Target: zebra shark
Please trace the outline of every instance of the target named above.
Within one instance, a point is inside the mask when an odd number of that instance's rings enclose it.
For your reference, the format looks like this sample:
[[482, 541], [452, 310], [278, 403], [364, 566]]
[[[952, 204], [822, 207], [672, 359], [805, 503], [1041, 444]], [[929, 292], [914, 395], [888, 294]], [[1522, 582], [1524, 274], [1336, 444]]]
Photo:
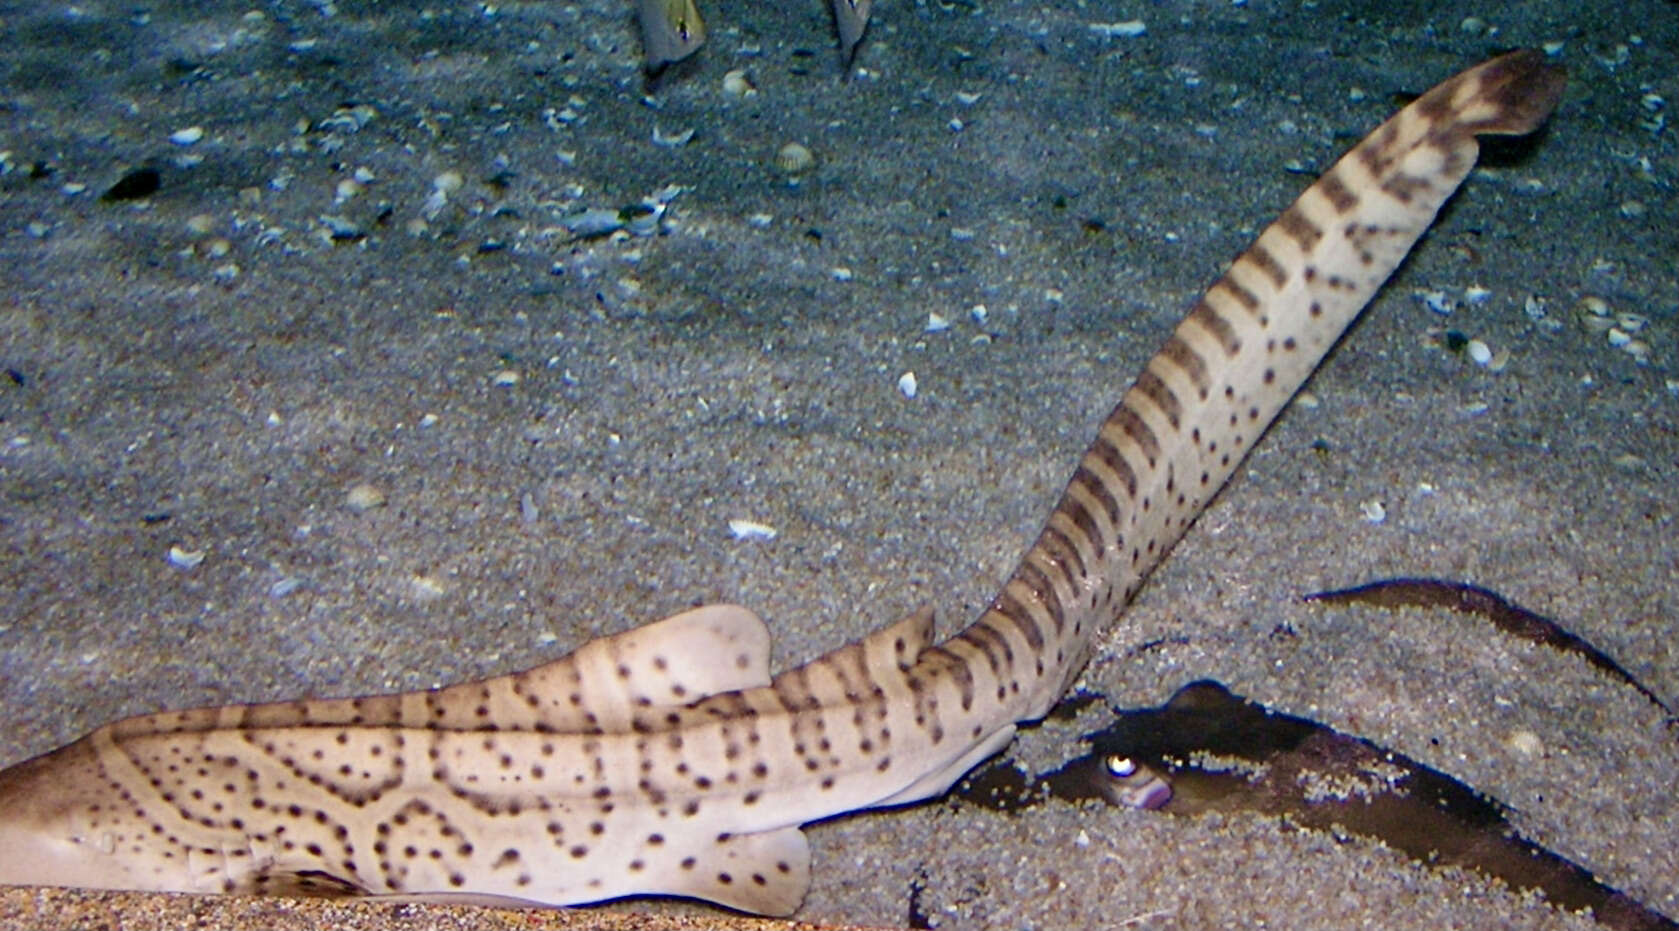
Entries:
[[1011, 740], [1018, 724], [1043, 717], [1086, 665], [1095, 633], [1116, 617], [1413, 245], [1477, 161], [1477, 134], [1527, 134], [1545, 120], [1562, 94], [1563, 76], [1532, 49], [1493, 59], [1443, 82], [1381, 125], [1311, 185], [1201, 296], [1103, 422], [1036, 540], [981, 616], [946, 640], [935, 643], [930, 609], [771, 678], [767, 626], [743, 606], [709, 605], [584, 645], [566, 657], [517, 674], [417, 693], [171, 711], [114, 722], [62, 748], [0, 772], [0, 882], [190, 892], [303, 893], [566, 905], [638, 894], [685, 895], [760, 914], [792, 914], [809, 887], [809, 848], [799, 825], [841, 813], [932, 798]]

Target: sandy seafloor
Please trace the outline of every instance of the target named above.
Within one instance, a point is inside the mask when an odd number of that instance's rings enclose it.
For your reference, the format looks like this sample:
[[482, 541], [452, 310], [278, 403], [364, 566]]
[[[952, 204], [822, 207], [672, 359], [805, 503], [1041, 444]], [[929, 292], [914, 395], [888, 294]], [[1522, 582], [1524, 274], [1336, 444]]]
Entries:
[[[627, 3], [54, 3], [0, 6], [0, 541], [0, 763], [46, 751], [112, 718], [166, 707], [413, 689], [518, 669], [697, 602], [740, 601], [768, 619], [784, 669], [932, 603], [950, 631], [989, 599], [1049, 509], [1094, 428], [1197, 291], [1332, 158], [1406, 98], [1500, 49], [1555, 41], [1572, 83], [1540, 143], [1476, 176], [1311, 384], [1318, 405], [1290, 409], [1102, 644], [1083, 684], [1122, 706], [1154, 705], [1198, 677], [1416, 757], [1512, 805], [1519, 830], [1670, 916], [1679, 915], [1679, 741], [1645, 699], [1569, 656], [1506, 638], [1479, 621], [1436, 611], [1327, 610], [1300, 605], [1301, 593], [1398, 574], [1470, 579], [1570, 625], [1671, 701], [1679, 698], [1679, 338], [1673, 111], [1679, 104], [1679, 9], [1670, 3], [880, 3], [856, 78], [843, 84], [818, 2], [708, 4], [711, 43], [648, 103]], [[1470, 875], [1429, 871], [1378, 845], [1235, 816], [1190, 820], [1048, 803], [1017, 817], [937, 803], [812, 826], [815, 879], [800, 920], [900, 926], [912, 895], [939, 928], [1591, 927]], [[279, 926], [316, 904], [3, 891], [5, 926]], [[496, 913], [380, 905], [304, 913], [301, 924], [367, 927], [668, 921], [723, 922], [720, 910], [639, 900], [578, 913]], [[568, 243], [558, 220], [584, 207], [617, 207], [682, 185], [661, 235]], [[1009, 752], [1038, 769], [1081, 753], [1076, 737], [1107, 722], [1100, 710], [1025, 733]], [[1575, 323], [1585, 296], [1646, 318], [1647, 365]], [[162, 189], [140, 202], [101, 203], [100, 191], [144, 164], [160, 169]], [[1447, 326], [1510, 356], [1496, 373], [1438, 347]], [[793, 184], [769, 165], [777, 147], [797, 139], [818, 161]], [[465, 183], [422, 225], [434, 179], [452, 171]], [[1144, 35], [1104, 39], [1089, 26], [1136, 19]], [[735, 518], [775, 527], [773, 541], [735, 539]], [[758, 94], [728, 98], [721, 79], [744, 68]], [[372, 511], [345, 506], [362, 482], [385, 495]], [[1459, 306], [1442, 318], [1416, 296], [1430, 289]], [[187, 570], [168, 562], [172, 545], [204, 557]], [[359, 168], [372, 176], [353, 197], [334, 198]], [[360, 131], [334, 112], [370, 106]], [[652, 141], [693, 129], [680, 148]]]

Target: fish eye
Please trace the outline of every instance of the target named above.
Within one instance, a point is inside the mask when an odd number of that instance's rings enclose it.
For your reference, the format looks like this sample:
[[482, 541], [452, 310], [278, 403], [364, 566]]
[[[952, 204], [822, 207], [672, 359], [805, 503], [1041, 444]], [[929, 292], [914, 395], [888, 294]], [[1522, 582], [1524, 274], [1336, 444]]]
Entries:
[[1110, 775], [1116, 778], [1127, 778], [1135, 774], [1137, 770], [1135, 763], [1128, 758], [1116, 755], [1110, 755], [1104, 761], [1105, 767]]

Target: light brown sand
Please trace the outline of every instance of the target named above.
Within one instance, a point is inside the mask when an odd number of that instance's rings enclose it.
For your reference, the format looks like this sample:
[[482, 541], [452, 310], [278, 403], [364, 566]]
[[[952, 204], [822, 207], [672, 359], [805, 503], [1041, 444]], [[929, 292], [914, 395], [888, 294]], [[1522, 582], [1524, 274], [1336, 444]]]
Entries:
[[[807, 659], [931, 602], [952, 627], [988, 599], [1046, 513], [1089, 433], [1189, 300], [1306, 182], [1287, 163], [1318, 169], [1412, 93], [1502, 47], [1560, 39], [1573, 84], [1549, 131], [1520, 163], [1475, 178], [1311, 387], [1321, 405], [1289, 412], [1104, 643], [1085, 683], [1120, 705], [1153, 705], [1198, 676], [1407, 753], [1510, 803], [1523, 832], [1669, 914], [1679, 914], [1679, 745], [1643, 700], [1562, 654], [1511, 642], [1458, 615], [1307, 608], [1300, 593], [1399, 573], [1470, 579], [1565, 622], [1669, 698], [1679, 696], [1674, 488], [1679, 484], [1673, 132], [1651, 130], [1643, 94], [1679, 100], [1672, 7], [1649, 0], [1596, 9], [1506, 1], [1428, 11], [1173, 2], [1136, 7], [884, 5], [861, 59], [874, 75], [839, 84], [816, 5], [719, 7], [699, 72], [643, 104], [628, 11], [591, 2], [449, 8], [429, 22], [408, 6], [275, 7], [257, 22], [242, 7], [160, 3], [141, 26], [127, 8], [41, 5], [0, 17], [9, 48], [0, 121], [0, 357], [17, 378], [0, 381], [0, 762], [48, 750], [114, 717], [166, 707], [424, 687], [529, 666], [585, 640], [709, 600], [750, 604], [776, 631], [778, 667]], [[1238, 817], [1191, 822], [1051, 805], [1016, 818], [934, 804], [813, 826], [817, 874], [801, 920], [895, 926], [917, 905], [943, 927], [1550, 927], [1587, 925], [1461, 874], [1439, 875], [1370, 844]], [[614, 925], [618, 912], [526, 913], [5, 890], [6, 927]], [[663, 237], [570, 245], [549, 233], [571, 208], [623, 205], [669, 183], [685, 185]], [[1573, 306], [1586, 294], [1647, 317], [1648, 367], [1575, 326]], [[1096, 715], [1026, 733], [1012, 751], [1035, 768], [1075, 755]], [[144, 204], [98, 204], [93, 197], [131, 166], [161, 164], [165, 188]], [[1428, 344], [1449, 325], [1512, 355], [1497, 375]], [[765, 163], [790, 138], [811, 146], [819, 166], [794, 187]], [[1492, 297], [1441, 319], [1412, 292], [1474, 286]], [[420, 236], [405, 231], [444, 172], [466, 182]], [[297, 130], [355, 102], [379, 112], [361, 131]], [[658, 923], [724, 921], [701, 907], [638, 902]], [[728, 67], [747, 68], [760, 96], [728, 101], [718, 89]], [[1086, 26], [1139, 16], [1145, 36], [1103, 41]], [[384, 491], [386, 506], [360, 514], [344, 498], [363, 481]], [[776, 526], [768, 544], [731, 538], [736, 517]], [[323, 215], [360, 225], [364, 241], [326, 242]], [[359, 166], [375, 179], [341, 204], [333, 190]], [[652, 144], [653, 129], [697, 132], [678, 150]], [[171, 544], [206, 556], [190, 571], [166, 562]], [[1526, 297], [1543, 297], [1557, 330], [1524, 314]], [[164, 140], [190, 124], [207, 130], [190, 150]], [[1470, 11], [1500, 30], [1494, 37], [1459, 29]], [[929, 311], [955, 322], [946, 333], [923, 334]], [[911, 402], [894, 385], [912, 369], [921, 389]], [[1360, 517], [1369, 500], [1386, 503], [1381, 525]]]

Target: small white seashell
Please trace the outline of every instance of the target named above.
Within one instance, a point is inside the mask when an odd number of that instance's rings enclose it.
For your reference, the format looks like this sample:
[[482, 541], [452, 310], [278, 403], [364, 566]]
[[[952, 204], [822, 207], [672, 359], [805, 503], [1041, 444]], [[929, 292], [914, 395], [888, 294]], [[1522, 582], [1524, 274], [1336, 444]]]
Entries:
[[947, 126], [952, 132], [961, 132], [965, 127], [964, 122], [958, 118], [953, 118], [948, 121]]
[[969, 310], [969, 316], [976, 324], [983, 325], [987, 322], [989, 311], [985, 304], [975, 304]]
[[369, 483], [359, 483], [348, 490], [345, 499], [346, 506], [355, 511], [362, 512], [383, 506], [386, 502], [386, 497], [380, 489]]
[[1642, 330], [1648, 323], [1648, 318], [1640, 314], [1629, 312], [1620, 312], [1615, 315], [1616, 322], [1619, 328], [1628, 333], [1636, 333]]
[[1310, 391], [1302, 390], [1295, 396], [1293, 404], [1303, 409], [1310, 410], [1318, 409], [1321, 403], [1318, 397]]
[[758, 91], [748, 78], [744, 69], [735, 69], [725, 72], [722, 81], [722, 91], [729, 96], [739, 98], [749, 98], [757, 95]]
[[1472, 304], [1481, 304], [1486, 302], [1490, 297], [1492, 293], [1489, 289], [1476, 285], [1472, 285], [1465, 289], [1465, 299]]
[[288, 576], [273, 583], [269, 586], [267, 594], [270, 598], [279, 599], [286, 597], [294, 592], [303, 585], [303, 580], [296, 577]]
[[1507, 743], [1512, 749], [1525, 756], [1532, 757], [1541, 756], [1544, 752], [1544, 745], [1540, 737], [1532, 731], [1525, 729], [1516, 729], [1508, 738]]
[[1444, 291], [1436, 290], [1425, 290], [1414, 292], [1424, 303], [1429, 310], [1439, 315], [1450, 315], [1454, 309], [1452, 303]]
[[731, 533], [736, 539], [745, 540], [773, 540], [777, 535], [777, 530], [769, 525], [746, 519], [731, 519], [727, 522]]
[[959, 91], [954, 94], [956, 101], [965, 106], [970, 106], [978, 102], [983, 95], [978, 93]]
[[586, 239], [600, 237], [616, 232], [624, 227], [624, 218], [621, 210], [602, 208], [592, 208], [560, 219], [560, 224], [576, 237]]
[[166, 557], [171, 564], [184, 569], [190, 569], [196, 567], [204, 561], [207, 552], [200, 550], [187, 550], [177, 544], [170, 546]]
[[409, 581], [413, 597], [422, 602], [429, 602], [443, 596], [447, 591], [445, 584], [440, 580], [432, 576], [421, 574], [415, 574], [410, 577]]
[[1493, 358], [1493, 354], [1489, 346], [1480, 339], [1470, 339], [1467, 343], [1465, 349], [1469, 358], [1478, 365], [1485, 366], [1489, 365]]
[[179, 146], [191, 146], [202, 140], [205, 134], [204, 128], [197, 126], [191, 126], [172, 132], [169, 137], [170, 142]]
[[1376, 525], [1382, 523], [1386, 517], [1386, 510], [1384, 504], [1378, 499], [1370, 499], [1360, 504], [1360, 511], [1366, 521]]
[[907, 371], [897, 380], [897, 386], [899, 390], [906, 398], [911, 399], [916, 397], [918, 389], [917, 379], [913, 371]]
[[1632, 341], [1632, 337], [1624, 331], [1616, 327], [1610, 327], [1607, 331], [1607, 338], [1610, 345], [1616, 347], [1623, 347], [1627, 345]]
[[815, 163], [815, 156], [809, 148], [798, 142], [789, 142], [780, 148], [774, 156], [773, 165], [780, 172], [791, 175], [801, 173], [813, 167]]
[[460, 189], [464, 184], [464, 178], [461, 173], [454, 171], [445, 171], [434, 177], [432, 184], [433, 190], [440, 192], [446, 196]]
[[841, 266], [836, 266], [830, 272], [832, 279], [838, 282], [850, 282], [853, 278], [853, 272], [849, 267]]
[[1123, 21], [1124, 22], [1102, 23], [1088, 23], [1089, 30], [1100, 38], [1134, 37], [1142, 35], [1146, 32], [1146, 24], [1139, 20]]
[[661, 128], [655, 125], [652, 132], [652, 141], [657, 145], [669, 148], [677, 148], [687, 144], [694, 137], [695, 129], [690, 128], [671, 134], [664, 133]]
[[924, 332], [933, 333], [947, 331], [951, 325], [949, 320], [945, 317], [935, 312], [929, 312]]

